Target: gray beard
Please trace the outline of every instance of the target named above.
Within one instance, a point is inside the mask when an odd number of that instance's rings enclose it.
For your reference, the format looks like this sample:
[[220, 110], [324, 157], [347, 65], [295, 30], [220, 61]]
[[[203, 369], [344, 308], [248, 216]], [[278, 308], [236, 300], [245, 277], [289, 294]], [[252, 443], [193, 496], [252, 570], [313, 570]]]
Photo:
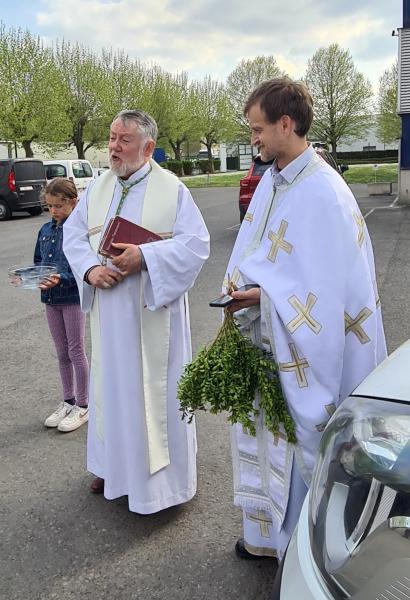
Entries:
[[127, 163], [123, 162], [121, 166], [118, 167], [113, 164], [111, 158], [109, 158], [109, 162], [111, 171], [118, 177], [122, 178], [128, 175], [129, 176], [139, 170], [145, 163], [136, 162], [134, 163]]

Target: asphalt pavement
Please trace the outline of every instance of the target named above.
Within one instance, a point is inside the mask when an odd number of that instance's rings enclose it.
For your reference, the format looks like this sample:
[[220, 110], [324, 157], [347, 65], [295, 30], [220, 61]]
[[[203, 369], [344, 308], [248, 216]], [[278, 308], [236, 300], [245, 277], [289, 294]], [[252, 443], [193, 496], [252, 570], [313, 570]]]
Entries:
[[[234, 541], [241, 533], [241, 513], [232, 505], [232, 480], [228, 427], [223, 416], [201, 415], [198, 421], [198, 494], [190, 503], [146, 517], [128, 512], [126, 497], [110, 502], [87, 492], [92, 476], [85, 471], [85, 428], [66, 434], [43, 428], [43, 420], [61, 398], [55, 353], [37, 292], [17, 290], [7, 284], [7, 267], [30, 262], [38, 228], [49, 218], [47, 213], [38, 217], [16, 216], [11, 221], [0, 223], [0, 330], [1, 340], [0, 499], [0, 598], [6, 600], [93, 599], [137, 600], [268, 599], [274, 576], [274, 568], [270, 560], [249, 562], [238, 559], [233, 552]], [[353, 186], [372, 236], [386, 333], [390, 352], [410, 336], [410, 310], [409, 293], [410, 271], [410, 209], [398, 206], [393, 196], [368, 198], [364, 186]], [[211, 340], [218, 327], [219, 311], [208, 307], [208, 301], [218, 293], [228, 257], [239, 226], [236, 188], [193, 189], [193, 194], [211, 231], [212, 253], [190, 295], [191, 324], [194, 350]]]

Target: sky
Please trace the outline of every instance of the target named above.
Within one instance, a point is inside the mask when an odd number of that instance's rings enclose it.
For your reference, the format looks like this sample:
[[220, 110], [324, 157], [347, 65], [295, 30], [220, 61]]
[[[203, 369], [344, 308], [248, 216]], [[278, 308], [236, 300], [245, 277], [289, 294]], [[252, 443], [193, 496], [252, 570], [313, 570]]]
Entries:
[[200, 79], [206, 75], [223, 81], [242, 59], [251, 59], [258, 55], [274, 55], [279, 66], [293, 78], [303, 77], [309, 59], [317, 49], [336, 43], [350, 51], [357, 69], [369, 78], [376, 91], [380, 75], [397, 58], [397, 37], [392, 37], [392, 31], [402, 26], [402, 0], [274, 0], [196, 0], [0, 0], [0, 19], [6, 27], [20, 27], [39, 35], [47, 45], [57, 38], [81, 43], [98, 51], [102, 48], [122, 49], [130, 56], [148, 64], [156, 63], [171, 73], [187, 71], [191, 79]]

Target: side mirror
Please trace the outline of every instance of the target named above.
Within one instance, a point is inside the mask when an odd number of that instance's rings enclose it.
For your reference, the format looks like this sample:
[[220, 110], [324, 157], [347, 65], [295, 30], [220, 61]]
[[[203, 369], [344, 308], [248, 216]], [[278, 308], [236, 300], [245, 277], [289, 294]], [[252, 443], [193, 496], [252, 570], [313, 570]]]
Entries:
[[342, 174], [348, 170], [349, 170], [349, 166], [345, 164], [341, 164], [339, 167]]

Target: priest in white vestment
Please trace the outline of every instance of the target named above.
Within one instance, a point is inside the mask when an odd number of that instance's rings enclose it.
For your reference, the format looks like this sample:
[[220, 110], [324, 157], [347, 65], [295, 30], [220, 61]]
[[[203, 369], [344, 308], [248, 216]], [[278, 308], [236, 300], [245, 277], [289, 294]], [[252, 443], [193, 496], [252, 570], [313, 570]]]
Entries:
[[[182, 420], [177, 397], [177, 383], [185, 364], [191, 360], [191, 343], [187, 292], [193, 285], [209, 253], [209, 235], [203, 219], [188, 190], [173, 174], [161, 168], [152, 159], [157, 133], [155, 121], [144, 112], [131, 110], [119, 113], [111, 125], [109, 151], [111, 169], [92, 182], [64, 226], [64, 250], [78, 283], [82, 309], [90, 312], [92, 347], [90, 393], [90, 413], [87, 447], [87, 469], [96, 476], [90, 488], [110, 500], [127, 494], [129, 510], [143, 514], [153, 513], [190, 500], [196, 492], [196, 442], [195, 425]], [[123, 253], [107, 262], [98, 253], [99, 242], [110, 218], [118, 215], [162, 236], [163, 240], [141, 245], [121, 244], [117, 246]]]
[[296, 523], [309, 485], [322, 432], [337, 407], [386, 355], [386, 348], [371, 243], [365, 223], [355, 199], [340, 175], [318, 156], [305, 139], [313, 114], [311, 97], [306, 87], [287, 78], [280, 78], [262, 83], [251, 95], [245, 107], [252, 133], [252, 144], [258, 146], [263, 160], [275, 160], [258, 185], [240, 230], [226, 272], [225, 289], [231, 281], [239, 288], [245, 284], [258, 285], [253, 290], [233, 292], [236, 302], [229, 309], [235, 312], [244, 334], [273, 355], [277, 364], [281, 383], [288, 406], [296, 425], [297, 445], [288, 443], [284, 430], [274, 437], [263, 425], [263, 414], [256, 423], [257, 437], [250, 436], [238, 423], [232, 429], [232, 443], [235, 503], [243, 509], [244, 536], [236, 544], [236, 553], [243, 558], [268, 556], [282, 558]]

